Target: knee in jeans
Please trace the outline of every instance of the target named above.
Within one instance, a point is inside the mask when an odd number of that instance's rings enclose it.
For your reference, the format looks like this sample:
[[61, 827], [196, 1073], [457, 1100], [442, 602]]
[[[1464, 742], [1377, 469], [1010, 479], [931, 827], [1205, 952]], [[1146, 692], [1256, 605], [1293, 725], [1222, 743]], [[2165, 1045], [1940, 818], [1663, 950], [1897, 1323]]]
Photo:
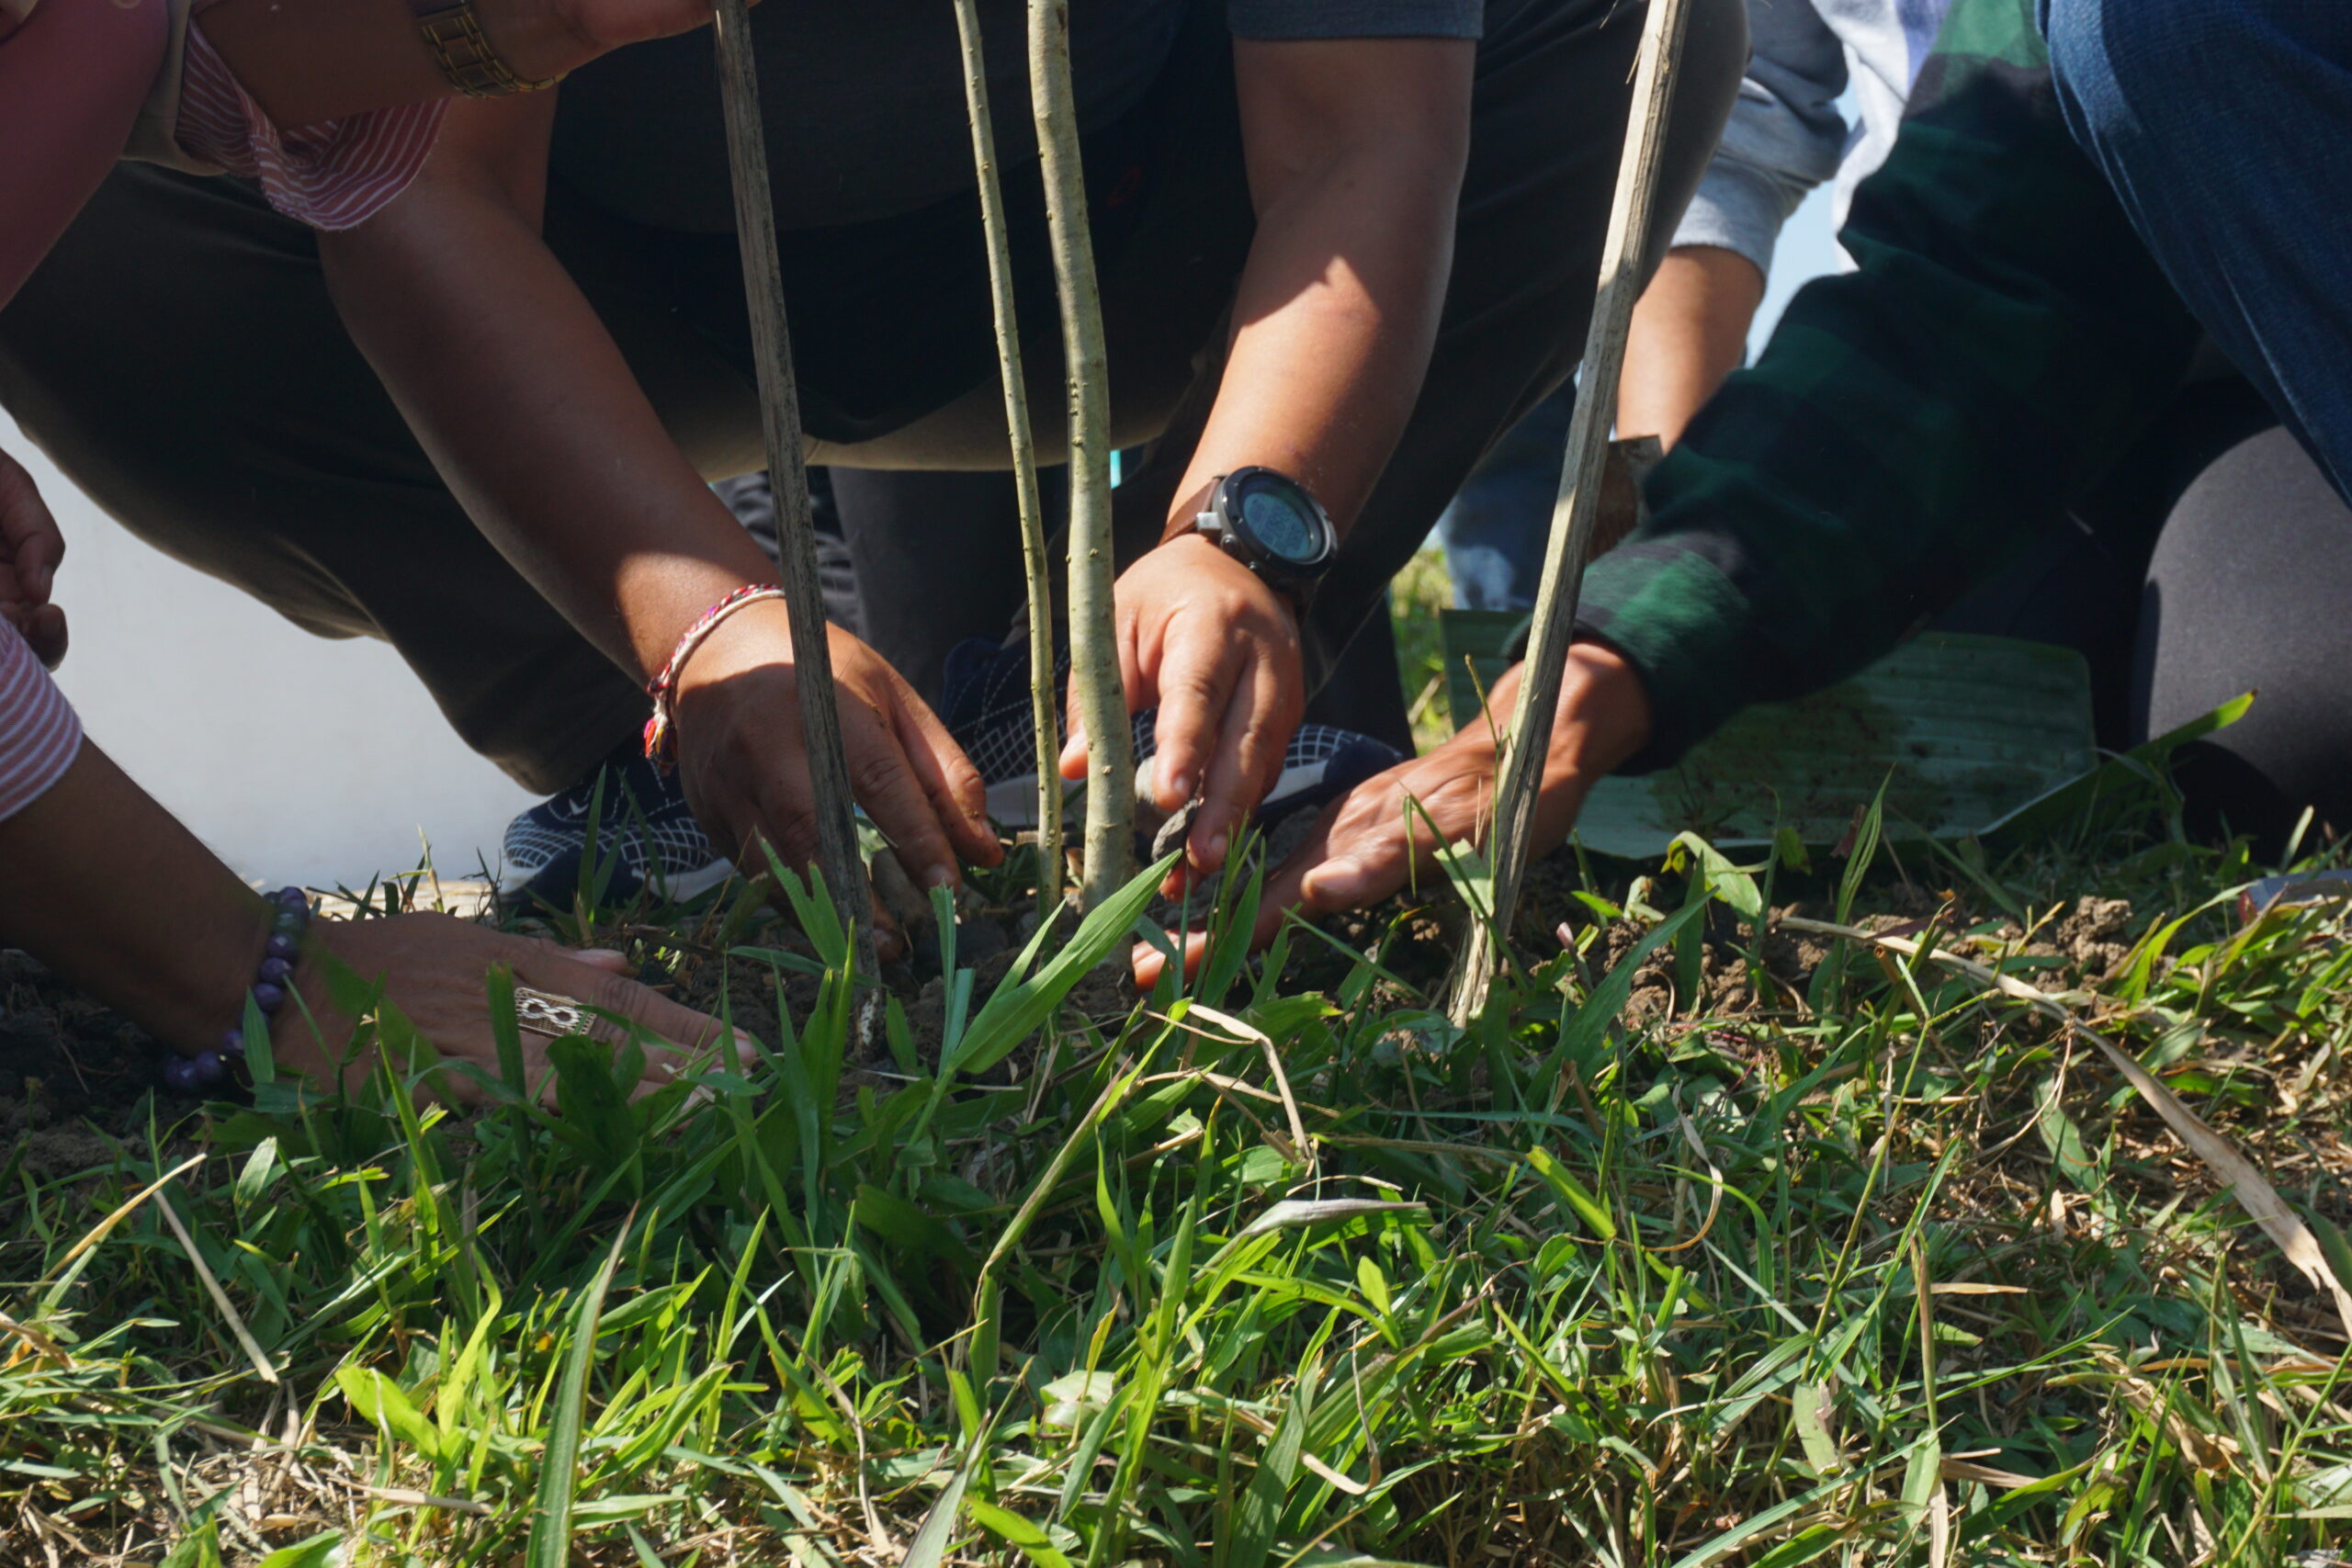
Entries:
[[2179, 109], [2210, 91], [2214, 66], [2242, 46], [2266, 0], [2038, 0], [2052, 65], [2079, 136], [2108, 142], [2172, 128], [2186, 130], [2197, 122]]

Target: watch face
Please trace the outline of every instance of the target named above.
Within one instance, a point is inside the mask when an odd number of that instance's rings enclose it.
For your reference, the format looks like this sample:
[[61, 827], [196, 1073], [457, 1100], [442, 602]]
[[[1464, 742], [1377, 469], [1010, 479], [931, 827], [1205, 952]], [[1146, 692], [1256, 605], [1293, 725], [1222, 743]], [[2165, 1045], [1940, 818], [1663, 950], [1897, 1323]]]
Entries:
[[1325, 525], [1311, 499], [1292, 483], [1272, 475], [1250, 481], [1238, 502], [1239, 520], [1255, 544], [1278, 560], [1303, 567], [1317, 564], [1325, 557], [1328, 542]]

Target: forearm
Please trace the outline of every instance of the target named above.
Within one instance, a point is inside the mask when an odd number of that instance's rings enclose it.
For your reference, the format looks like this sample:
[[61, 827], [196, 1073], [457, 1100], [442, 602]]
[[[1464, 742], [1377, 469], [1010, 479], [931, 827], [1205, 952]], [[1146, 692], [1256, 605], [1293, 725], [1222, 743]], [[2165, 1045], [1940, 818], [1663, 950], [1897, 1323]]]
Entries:
[[1261, 215], [1258, 233], [1237, 292], [1235, 328], [1219, 394], [1178, 497], [1178, 527], [1191, 521], [1187, 505], [1215, 476], [1256, 463], [1300, 479], [1325, 506], [1343, 536], [1362, 507], [1411, 413], [1430, 358], [1451, 265], [1453, 216], [1460, 169], [1423, 152], [1370, 149], [1332, 163]]
[[1715, 246], [1690, 246], [1671, 251], [1641, 297], [1633, 314], [1620, 387], [1616, 425], [1622, 436], [1654, 434], [1670, 448], [1696, 412], [1745, 358], [1746, 338], [1763, 294], [1764, 279], [1752, 262], [1734, 251]]
[[376, 220], [348, 233], [320, 236], [327, 276], [346, 323], [447, 482], [475, 521], [526, 578], [623, 670], [644, 679], [662, 666], [683, 630], [708, 605], [741, 583], [771, 578], [773, 567], [676, 449], [594, 312], [536, 232], [529, 215], [469, 183], [425, 179]]
[[93, 745], [85, 743], [59, 783], [0, 826], [0, 941], [31, 953], [74, 985], [119, 1010], [169, 1046], [189, 1053], [216, 1046], [223, 1031], [239, 1022], [270, 931], [268, 905]]
[[1171, 535], [1190, 523], [1192, 508], [1214, 476], [1254, 464], [1275, 468], [1307, 485], [1345, 536], [1385, 465], [1418, 400], [1438, 328], [1451, 269], [1455, 211], [1467, 153], [1473, 44], [1456, 39], [1375, 39], [1290, 43], [1237, 42], [1236, 62], [1249, 179], [1259, 224], [1236, 296], [1227, 360], [1216, 400], [1169, 519]]

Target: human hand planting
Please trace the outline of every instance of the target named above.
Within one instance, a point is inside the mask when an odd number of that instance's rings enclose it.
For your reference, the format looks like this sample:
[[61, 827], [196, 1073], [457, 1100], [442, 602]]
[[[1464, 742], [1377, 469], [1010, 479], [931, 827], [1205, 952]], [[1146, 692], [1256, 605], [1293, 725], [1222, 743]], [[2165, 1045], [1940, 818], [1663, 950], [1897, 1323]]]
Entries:
[[[383, 979], [384, 994], [433, 1045], [446, 1064], [470, 1063], [495, 1079], [501, 1070], [485, 982], [493, 964], [504, 964], [517, 985], [560, 997], [640, 1026], [658, 1041], [646, 1045], [647, 1066], [635, 1092], [650, 1094], [682, 1074], [715, 1066], [731, 1069], [755, 1059], [750, 1038], [633, 980], [624, 954], [605, 950], [568, 950], [548, 942], [504, 933], [440, 914], [415, 913], [378, 919], [319, 921], [310, 927], [315, 953], [297, 969], [295, 984], [309, 1012], [286, 1007], [272, 1025], [272, 1053], [279, 1067], [327, 1084], [342, 1075], [346, 1089], [357, 1083], [370, 1064], [342, 1060], [355, 1023], [334, 1007], [324, 955], [365, 980]], [[526, 1083], [544, 1102], [554, 1102], [548, 1037], [526, 1030], [521, 1035]], [[463, 1104], [481, 1104], [488, 1097], [470, 1075], [444, 1071], [425, 1085], [427, 1093]], [[588, 1027], [591, 1036], [618, 1046], [629, 1032], [601, 1018]]]
[[64, 539], [27, 470], [4, 452], [0, 452], [0, 615], [22, 635], [46, 667], [55, 669], [67, 651], [68, 635], [64, 612], [51, 600], [55, 570], [64, 553]]
[[[676, 700], [679, 767], [686, 796], [707, 830], [744, 866], [764, 863], [754, 843], [764, 840], [790, 865], [809, 865], [818, 853], [815, 807], [786, 609], [772, 601], [749, 605], [729, 618], [697, 649], [679, 677]], [[891, 845], [910, 877], [921, 887], [955, 886], [959, 859], [994, 865], [1003, 852], [987, 818], [984, 782], [936, 717], [885, 660], [855, 637], [834, 626], [828, 636], [847, 770], [854, 797]]]
[[[1500, 757], [1494, 730], [1484, 716], [1430, 752], [1377, 774], [1324, 809], [1306, 838], [1266, 880], [1252, 945], [1268, 944], [1294, 909], [1311, 917], [1374, 905], [1408, 886], [1442, 883], [1435, 854], [1442, 844], [1465, 841], [1484, 845], [1490, 827]], [[1649, 700], [1639, 678], [1619, 654], [1599, 643], [1578, 642], [1572, 649], [1538, 799], [1530, 854], [1542, 855], [1564, 842], [1592, 785], [1645, 744], [1650, 728]], [[1491, 689], [1489, 712], [1508, 718], [1517, 697], [1521, 671], [1515, 667]], [[1131, 953], [1138, 986], [1155, 984], [1166, 962], [1157, 948], [1139, 946]], [[1205, 936], [1188, 934], [1184, 953], [1188, 974], [1205, 950]]]
[[[1187, 838], [1187, 859], [1170, 879], [1171, 894], [1187, 876], [1205, 877], [1221, 869], [1233, 834], [1279, 778], [1283, 753], [1304, 714], [1305, 695], [1298, 626], [1291, 604], [1256, 574], [1204, 537], [1186, 534], [1148, 552], [1120, 575], [1114, 589], [1117, 647], [1129, 712], [1159, 705], [1153, 778], [1156, 805], [1172, 814], [1199, 794], [1203, 805]], [[1086, 776], [1086, 738], [1074, 722], [1060, 761], [1065, 779]], [[1078, 713], [1074, 687], [1069, 712]]]

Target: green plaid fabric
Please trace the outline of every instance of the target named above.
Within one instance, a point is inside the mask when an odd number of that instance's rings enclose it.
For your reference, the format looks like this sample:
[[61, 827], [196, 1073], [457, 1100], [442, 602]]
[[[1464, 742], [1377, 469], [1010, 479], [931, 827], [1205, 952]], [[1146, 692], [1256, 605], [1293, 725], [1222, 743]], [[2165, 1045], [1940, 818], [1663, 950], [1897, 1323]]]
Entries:
[[1956, 0], [1920, 76], [1891, 157], [1857, 192], [1841, 239], [1860, 271], [1811, 283], [1795, 297], [1758, 365], [1731, 378], [1648, 484], [1652, 520], [1587, 573], [1577, 628], [1618, 648], [1642, 671], [1656, 711], [1653, 742], [1627, 771], [1667, 765], [1747, 705], [1797, 696], [1853, 673], [2007, 562], [2085, 494], [2177, 389], [2199, 333], [2062, 120], [2030, 0]]

